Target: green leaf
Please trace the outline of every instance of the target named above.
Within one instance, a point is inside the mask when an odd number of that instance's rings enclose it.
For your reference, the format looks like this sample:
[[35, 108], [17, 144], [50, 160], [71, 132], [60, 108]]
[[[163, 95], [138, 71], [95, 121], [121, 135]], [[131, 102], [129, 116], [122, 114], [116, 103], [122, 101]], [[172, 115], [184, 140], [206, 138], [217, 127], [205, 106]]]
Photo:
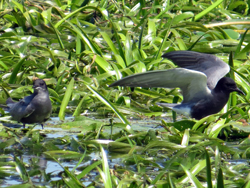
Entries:
[[88, 166], [83, 170], [82, 170], [80, 174], [77, 175], [77, 178], [80, 179], [87, 175], [89, 173], [95, 168], [101, 164], [102, 164], [102, 161], [100, 160], [98, 161], [97, 161], [92, 164]]
[[206, 161], [206, 165], [207, 179], [207, 187], [209, 188], [213, 188], [212, 183], [212, 178], [211, 171], [212, 173], [211, 168], [211, 164], [209, 155], [206, 149], [205, 148]]
[[29, 181], [29, 179], [30, 179], [28, 174], [26, 170], [26, 168], [22, 161], [19, 160], [18, 157], [14, 156], [16, 157], [14, 157], [16, 165], [16, 169], [18, 173], [24, 182], [25, 181]]
[[181, 164], [180, 165], [183, 169], [189, 178], [192, 184], [197, 188], [203, 188], [202, 184], [201, 184], [197, 178], [184, 166]]
[[217, 6], [223, 2], [223, 0], [217, 0], [217, 1], [207, 8], [198, 14], [194, 17], [194, 21], [196, 21], [201, 18], [203, 17], [210, 12], [211, 12], [211, 10], [215, 9]]
[[221, 168], [219, 168], [219, 170], [217, 180], [217, 188], [224, 188], [224, 182], [223, 173]]
[[103, 147], [100, 146], [101, 153], [102, 159], [102, 166], [103, 170], [101, 170], [101, 169], [97, 167], [98, 170], [103, 180], [105, 188], [112, 188], [113, 186], [112, 187], [112, 182], [110, 173], [108, 160], [105, 152], [103, 148]]
[[74, 83], [74, 79], [73, 77], [68, 85], [67, 89], [63, 98], [60, 109], [58, 116], [62, 121], [65, 117], [65, 111], [70, 99], [71, 95], [73, 91]]
[[22, 65], [28, 57], [27, 55], [26, 57], [22, 58], [15, 66], [12, 72], [9, 80], [9, 84], [15, 84], [17, 79], [17, 75], [22, 66]]
[[113, 41], [110, 39], [109, 35], [105, 32], [100, 32], [100, 33], [105, 41], [106, 41], [111, 50], [115, 55], [118, 54], [119, 54], [119, 53], [115, 46]]

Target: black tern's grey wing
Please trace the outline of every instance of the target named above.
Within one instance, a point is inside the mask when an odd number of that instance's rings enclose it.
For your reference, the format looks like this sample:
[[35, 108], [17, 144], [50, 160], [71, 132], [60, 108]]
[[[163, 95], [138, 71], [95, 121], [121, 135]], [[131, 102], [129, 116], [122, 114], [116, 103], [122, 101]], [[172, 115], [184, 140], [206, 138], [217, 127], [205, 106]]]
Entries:
[[209, 89], [214, 89], [218, 81], [228, 73], [230, 69], [229, 65], [214, 55], [201, 53], [190, 51], [173, 51], [163, 55], [162, 57], [167, 58], [171, 60], [177, 65], [181, 67], [185, 68], [202, 72], [207, 75], [207, 84]]
[[207, 87], [207, 78], [205, 74], [201, 72], [186, 69], [182, 68], [177, 68], [175, 69], [163, 70], [155, 71], [151, 71], [137, 74], [126, 77], [111, 84], [109, 87], [118, 86], [142, 87], [155, 87], [174, 88], [178, 87], [183, 91], [184, 103], [189, 101], [194, 100], [197, 98], [201, 98], [208, 95], [210, 91]]

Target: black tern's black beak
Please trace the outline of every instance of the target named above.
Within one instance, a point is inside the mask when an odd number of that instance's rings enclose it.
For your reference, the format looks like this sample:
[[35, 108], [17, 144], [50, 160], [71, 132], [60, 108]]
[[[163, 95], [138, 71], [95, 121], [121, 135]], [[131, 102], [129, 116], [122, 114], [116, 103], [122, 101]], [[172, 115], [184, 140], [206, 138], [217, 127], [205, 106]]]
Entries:
[[235, 91], [243, 95], [245, 95], [245, 93], [238, 88], [237, 88], [233, 91]]

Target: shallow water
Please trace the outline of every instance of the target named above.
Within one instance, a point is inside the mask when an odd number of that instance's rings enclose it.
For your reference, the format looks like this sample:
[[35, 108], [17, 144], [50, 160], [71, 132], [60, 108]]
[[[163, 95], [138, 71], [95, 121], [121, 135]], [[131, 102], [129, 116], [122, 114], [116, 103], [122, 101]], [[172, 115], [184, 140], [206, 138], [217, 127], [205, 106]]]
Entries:
[[[51, 173], [51, 180], [54, 181], [60, 180], [62, 178], [58, 175], [64, 170], [58, 163], [43, 155], [31, 155], [26, 152], [22, 155], [23, 161], [28, 167], [32, 159], [34, 161], [40, 166], [40, 170], [45, 172], [45, 174]], [[47, 121], [42, 131], [40, 124], [34, 127], [35, 130], [40, 130], [46, 134], [45, 140], [58, 138], [59, 139], [68, 136], [77, 140], [77, 134], [81, 132], [81, 128], [76, 128], [64, 129], [57, 126], [53, 128], [53, 125], [57, 125], [63, 122], [57, 118], [51, 118], [51, 120]], [[155, 129], [153, 128], [160, 124], [160, 120], [153, 120], [149, 119], [145, 120], [129, 120], [133, 126], [133, 130], [138, 131], [147, 131], [150, 129]], [[5, 177], [1, 183], [0, 182], [1, 187], [6, 187], [11, 185], [15, 185], [22, 184], [24, 180], [22, 180], [17, 172], [13, 173], [13, 170], [11, 176]], [[94, 152], [85, 156], [85, 160], [81, 163], [80, 167], [86, 167], [92, 163], [101, 159], [99, 152]], [[42, 186], [51, 187], [44, 179], [44, 178], [39, 175], [37, 176], [32, 176], [31, 179], [34, 184], [38, 186]], [[110, 165], [112, 166], [119, 165], [123, 165], [121, 159], [113, 154], [107, 152], [108, 156], [110, 159]], [[76, 160], [61, 160], [61, 165], [68, 168], [70, 171], [74, 168], [78, 161]], [[97, 171], [90, 173], [90, 176], [86, 177], [85, 186], [86, 186], [94, 180], [95, 176], [99, 174]], [[14, 124], [6, 123], [8, 127], [20, 128], [23, 126], [19, 124]], [[104, 122], [108, 123], [110, 119], [97, 118], [93, 118], [93, 119]], [[72, 117], [67, 117], [63, 123], [67, 122], [71, 122], [75, 119]], [[120, 128], [113, 127], [112, 133], [120, 132], [121, 128]], [[110, 128], [108, 128], [103, 130], [103, 132], [110, 133]], [[113, 120], [118, 122], [119, 122], [118, 118]], [[131, 170], [133, 169], [133, 166], [130, 166]], [[76, 170], [77, 173], [81, 171]]]
[[[34, 166], [34, 163], [39, 166], [40, 171], [51, 176], [50, 181], [57, 181], [62, 179], [60, 173], [64, 171], [63, 167], [67, 167], [71, 171], [77, 164], [79, 159], [73, 160], [75, 159], [66, 160], [68, 159], [59, 159], [60, 164], [54, 161], [50, 158], [41, 153], [41, 155], [35, 154], [37, 155], [31, 154], [27, 150], [22, 155], [22, 159], [27, 167], [27, 171], [30, 171], [29, 166]], [[67, 117], [65, 121], [60, 121], [59, 118], [51, 118], [51, 120], [46, 122], [43, 130], [41, 130], [41, 125], [37, 125], [34, 129], [39, 130], [45, 135], [44, 141], [48, 140], [57, 139], [59, 140], [66, 137], [73, 138], [77, 141], [79, 139], [78, 135], [81, 134], [82, 128], [78, 126], [79, 127], [64, 127], [60, 124], [67, 122], [71, 122], [75, 119], [71, 117]], [[164, 131], [164, 128], [160, 126], [161, 119], [157, 120], [147, 119], [141, 120], [131, 119], [130, 121], [134, 131], [147, 132], [150, 130], [155, 130]], [[125, 162], [121, 152], [109, 152], [106, 150], [107, 155], [109, 159], [109, 164], [111, 169], [114, 169], [120, 166], [124, 169], [133, 171], [137, 171], [136, 165], [130, 164], [127, 160]], [[75, 173], [81, 173], [81, 170], [86, 167], [101, 159], [100, 153], [95, 150], [91, 153], [86, 154], [85, 158], [75, 171]], [[16, 185], [24, 183], [19, 174], [14, 170], [10, 171], [11, 175], [4, 177], [0, 183], [0, 187], [6, 187], [12, 185]], [[147, 167], [147, 171], [152, 174], [151, 178], [154, 178], [155, 174], [159, 169], [164, 167], [168, 158], [160, 157], [154, 159], [155, 163], [160, 167], [153, 166]], [[35, 185], [40, 186], [51, 187], [51, 184], [46, 181], [46, 176], [41, 176], [42, 172], [36, 176], [30, 176], [31, 180]], [[98, 170], [94, 170], [87, 175], [82, 181], [86, 187], [87, 186], [92, 183], [99, 174]], [[226, 162], [230, 165], [248, 165], [247, 160], [229, 160], [224, 162]], [[97, 118], [93, 117], [93, 120], [104, 122], [108, 124], [111, 118], [102, 119], [104, 118]], [[113, 126], [112, 133], [114, 134], [122, 130], [122, 128], [118, 128]], [[110, 134], [111, 127], [106, 127], [103, 129], [103, 133]], [[235, 144], [230, 143], [229, 146], [233, 148], [237, 148], [237, 143]], [[17, 127], [21, 127], [20, 125], [8, 124], [8, 126]], [[6, 154], [11, 158], [10, 161], [14, 159], [12, 154]], [[119, 119], [114, 119], [114, 122], [119, 122]], [[59, 148], [63, 150], [62, 146], [58, 145]], [[106, 140], [106, 145], [110, 141]], [[165, 121], [170, 121], [169, 119], [165, 119]], [[66, 150], [70, 150], [69, 148], [65, 148]], [[80, 153], [84, 151], [79, 150]]]

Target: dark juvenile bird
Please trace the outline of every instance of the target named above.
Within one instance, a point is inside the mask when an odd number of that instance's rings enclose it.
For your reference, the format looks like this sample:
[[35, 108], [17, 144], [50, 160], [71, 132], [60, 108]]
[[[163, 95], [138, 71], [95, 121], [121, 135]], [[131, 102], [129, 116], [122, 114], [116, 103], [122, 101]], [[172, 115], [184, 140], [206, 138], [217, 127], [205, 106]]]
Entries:
[[6, 103], [9, 108], [9, 112], [13, 119], [19, 122], [23, 122], [23, 126], [25, 129], [25, 124], [27, 124], [40, 123], [43, 129], [43, 125], [42, 123], [49, 119], [51, 113], [52, 107], [51, 102], [49, 97], [49, 93], [45, 81], [41, 79], [38, 79], [33, 82], [34, 93], [31, 95], [26, 97], [18, 102], [15, 102], [10, 98], [7, 99]]
[[179, 87], [183, 93], [183, 100], [181, 104], [157, 103], [160, 105], [171, 109], [179, 113], [190, 116], [198, 120], [206, 116], [217, 113], [224, 107], [228, 100], [231, 92], [235, 91], [239, 93], [244, 94], [237, 86], [233, 79], [224, 76], [230, 71], [230, 67], [224, 62], [217, 57], [213, 55], [189, 51], [173, 51], [163, 55], [162, 57], [170, 59], [181, 68], [176, 68], [167, 70], [151, 71], [137, 74], [126, 77], [111, 84], [110, 87], [117, 86], [144, 87], [153, 87], [174, 88]]

